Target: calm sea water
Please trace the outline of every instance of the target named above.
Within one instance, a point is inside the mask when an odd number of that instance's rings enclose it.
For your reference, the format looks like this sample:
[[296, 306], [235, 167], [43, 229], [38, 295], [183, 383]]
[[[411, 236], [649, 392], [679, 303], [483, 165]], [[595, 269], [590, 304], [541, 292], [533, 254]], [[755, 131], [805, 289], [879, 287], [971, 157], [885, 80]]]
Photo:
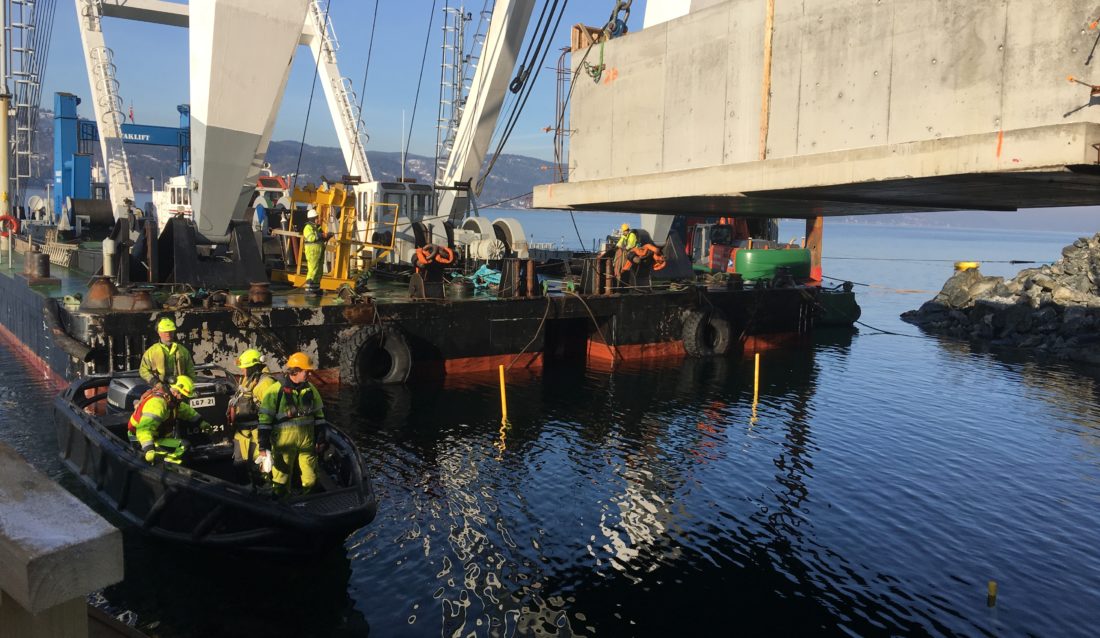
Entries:
[[[856, 333], [818, 333], [811, 348], [762, 355], [759, 404], [753, 411], [753, 363], [740, 359], [697, 361], [607, 373], [564, 367], [534, 377], [512, 374], [508, 389], [510, 426], [502, 429], [495, 377], [438, 387], [416, 386], [329, 395], [330, 414], [361, 444], [381, 499], [376, 522], [350, 536], [343, 550], [308, 561], [272, 561], [179, 548], [126, 533], [126, 581], [103, 592], [112, 606], [137, 612], [140, 627], [153, 636], [429, 636], [900, 635], [1094, 635], [1100, 620], [1100, 407], [1095, 371], [923, 336], [897, 316], [929, 299], [951, 273], [953, 260], [983, 260], [983, 273], [1011, 275], [1026, 265], [992, 263], [1007, 260], [1054, 261], [1075, 235], [833, 225], [826, 225], [825, 275], [858, 281], [864, 323]], [[0, 359], [0, 437], [89, 501], [57, 461], [54, 434], [41, 407], [49, 394], [16, 358]], [[987, 607], [987, 584], [999, 586], [997, 604]], [[799, 226], [784, 225], [784, 235], [802, 235]]]

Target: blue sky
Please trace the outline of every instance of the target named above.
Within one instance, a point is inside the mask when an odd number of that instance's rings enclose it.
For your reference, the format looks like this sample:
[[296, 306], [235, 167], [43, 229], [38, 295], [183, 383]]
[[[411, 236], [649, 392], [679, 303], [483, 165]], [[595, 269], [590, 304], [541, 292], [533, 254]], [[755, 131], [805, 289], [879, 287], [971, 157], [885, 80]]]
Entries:
[[[433, 17], [423, 82], [413, 128], [410, 153], [434, 155], [438, 103], [443, 0], [437, 0], [434, 13], [432, 0], [380, 0], [364, 110], [367, 130], [371, 137], [368, 151], [397, 151], [401, 147], [402, 111], [407, 127], [413, 120], [413, 105], [429, 18]], [[107, 19], [103, 22], [108, 46], [113, 48], [125, 111], [132, 102], [137, 123], [172, 126], [179, 125], [175, 105], [188, 102], [187, 57], [187, 35], [185, 29]], [[43, 105], [52, 109], [54, 91], [67, 91], [82, 97], [81, 116], [92, 117], [91, 102], [73, 2], [59, 2], [43, 92]], [[360, 90], [366, 64], [374, 2], [370, 0], [332, 0], [330, 9], [340, 49], [338, 54], [341, 71]], [[552, 156], [552, 135], [541, 130], [553, 122], [555, 91], [553, 69], [544, 69], [505, 151], [545, 158]], [[274, 140], [301, 140], [315, 67], [307, 48], [299, 47], [274, 133]], [[567, 45], [572, 24], [603, 25], [615, 4], [610, 0], [572, 0], [555, 36], [546, 64], [554, 67], [559, 49]], [[320, 145], [336, 145], [335, 133], [318, 86], [305, 142]], [[644, 14], [644, 0], [634, 1], [629, 22], [630, 30], [640, 30]], [[485, 0], [469, 0], [465, 8], [476, 17]], [[538, 2], [531, 20], [533, 28], [543, 3]]]

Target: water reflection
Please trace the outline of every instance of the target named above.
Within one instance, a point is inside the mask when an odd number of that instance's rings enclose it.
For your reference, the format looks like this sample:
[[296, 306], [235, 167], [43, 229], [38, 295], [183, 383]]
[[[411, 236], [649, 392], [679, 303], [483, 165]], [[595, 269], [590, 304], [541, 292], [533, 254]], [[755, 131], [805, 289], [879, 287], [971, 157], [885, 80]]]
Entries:
[[[972, 366], [975, 359], [985, 361], [997, 376], [1019, 384], [1019, 390], [1029, 399], [1045, 402], [1055, 417], [1060, 431], [1076, 436], [1087, 446], [1100, 450], [1100, 372], [1093, 365], [1041, 357], [1027, 350], [999, 347], [942, 337], [938, 345], [951, 365], [959, 368]], [[1093, 456], [1092, 461], [1100, 466], [1100, 457]]]
[[[382, 508], [374, 524], [351, 538], [353, 595], [373, 622], [392, 627], [399, 609], [412, 634], [440, 629], [443, 634], [541, 632], [562, 635], [594, 632], [597, 626], [625, 626], [651, 615], [651, 596], [638, 597], [641, 607], [621, 599], [614, 588], [638, 586], [649, 592], [663, 591], [680, 577], [668, 578], [668, 572], [706, 572], [711, 579], [728, 568], [741, 543], [759, 535], [796, 545], [811, 471], [810, 408], [818, 373], [812, 350], [770, 355], [761, 373], [762, 421], [751, 430], [752, 363], [744, 360], [687, 360], [672, 368], [638, 368], [606, 374], [548, 368], [540, 378], [512, 380], [509, 391], [510, 426], [501, 452], [498, 395], [494, 377], [461, 386], [407, 389], [377, 388], [335, 396], [332, 410], [354, 426], [354, 435], [367, 452], [378, 479]], [[775, 481], [752, 475], [759, 451], [768, 450]], [[759, 530], [731, 544], [729, 520]], [[851, 334], [827, 342], [826, 346], [843, 353]], [[739, 485], [755, 485], [751, 494], [742, 494]], [[388, 587], [374, 586], [384, 572]], [[709, 563], [719, 569], [714, 574], [700, 567]]]
[[124, 536], [126, 580], [103, 591], [105, 597], [116, 605], [122, 604], [139, 617], [139, 628], [162, 638], [190, 636], [360, 636], [368, 634], [371, 627], [349, 597], [348, 582], [351, 572], [349, 559], [340, 548], [306, 560], [230, 553], [170, 544], [144, 537], [131, 527]]
[[[133, 609], [162, 636], [244, 635], [447, 635], [645, 635], [706, 634], [1064, 634], [1095, 621], [1100, 555], [1090, 531], [1100, 526], [1100, 457], [1096, 444], [1096, 379], [1067, 367], [949, 348], [930, 340], [818, 332], [810, 349], [764, 353], [754, 422], [752, 360], [686, 360], [671, 366], [621, 368], [609, 373], [566, 367], [509, 375], [509, 426], [502, 431], [497, 375], [442, 385], [344, 391], [325, 396], [330, 417], [346, 426], [363, 450], [380, 496], [378, 518], [348, 538], [343, 552], [296, 564], [191, 551], [127, 533], [127, 582], [106, 592], [113, 606]], [[0, 393], [0, 415], [27, 423], [36, 419], [34, 401], [48, 396], [0, 364], [0, 387], [19, 386], [19, 400]], [[36, 456], [56, 465], [52, 431], [20, 429], [0, 419], [0, 436], [15, 437]], [[993, 611], [984, 606], [988, 579], [1002, 583], [1002, 600]]]

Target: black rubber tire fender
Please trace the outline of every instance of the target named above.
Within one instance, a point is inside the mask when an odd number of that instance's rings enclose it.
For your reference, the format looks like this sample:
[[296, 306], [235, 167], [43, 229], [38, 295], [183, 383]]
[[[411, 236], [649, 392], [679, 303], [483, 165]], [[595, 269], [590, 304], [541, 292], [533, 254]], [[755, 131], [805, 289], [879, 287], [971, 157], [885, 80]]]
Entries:
[[692, 357], [724, 356], [729, 353], [732, 343], [732, 330], [728, 321], [714, 312], [700, 311], [689, 311], [683, 322], [682, 340], [685, 351]]
[[357, 331], [348, 342], [342, 346], [340, 354], [340, 372], [341, 382], [359, 385], [392, 384], [404, 384], [412, 369], [412, 357], [407, 342], [399, 331], [392, 327], [366, 326]]

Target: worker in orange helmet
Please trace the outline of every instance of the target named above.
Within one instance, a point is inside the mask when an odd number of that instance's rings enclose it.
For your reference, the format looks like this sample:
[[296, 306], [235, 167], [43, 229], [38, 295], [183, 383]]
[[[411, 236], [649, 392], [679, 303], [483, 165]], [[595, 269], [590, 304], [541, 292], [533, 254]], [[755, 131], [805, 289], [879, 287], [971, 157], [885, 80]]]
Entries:
[[307, 378], [315, 366], [309, 355], [298, 351], [288, 358], [283, 377], [268, 388], [261, 402], [259, 413], [259, 458], [264, 465], [270, 455], [273, 491], [276, 496], [286, 495], [292, 486], [295, 467], [299, 468], [302, 490], [306, 493], [311, 491], [316, 481], [317, 465], [315, 445], [324, 441], [326, 425], [320, 393]]

